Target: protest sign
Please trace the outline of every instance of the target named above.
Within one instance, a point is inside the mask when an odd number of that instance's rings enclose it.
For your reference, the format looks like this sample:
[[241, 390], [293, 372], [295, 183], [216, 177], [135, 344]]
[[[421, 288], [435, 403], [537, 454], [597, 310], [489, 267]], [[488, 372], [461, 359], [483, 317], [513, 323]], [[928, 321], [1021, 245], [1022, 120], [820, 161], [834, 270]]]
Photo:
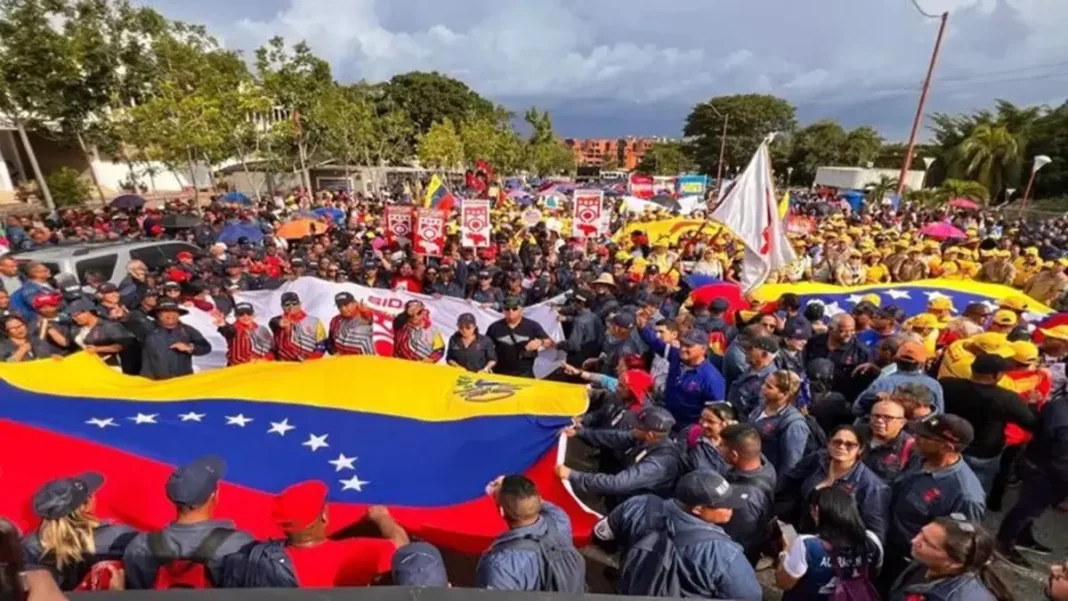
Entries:
[[386, 232], [387, 238], [391, 245], [401, 240], [412, 243], [412, 207], [404, 205], [387, 205], [385, 208], [385, 216]]
[[574, 193], [573, 236], [584, 238], [594, 236], [601, 232], [604, 224], [602, 219], [603, 209], [603, 190], [576, 190]]
[[429, 256], [441, 257], [443, 252], [445, 240], [445, 226], [446, 214], [444, 210], [423, 208], [416, 210], [414, 231], [413, 246], [416, 252]]
[[462, 247], [485, 248], [489, 246], [491, 241], [490, 206], [490, 202], [486, 200], [464, 200], [461, 210], [462, 216], [461, 222], [462, 226]]

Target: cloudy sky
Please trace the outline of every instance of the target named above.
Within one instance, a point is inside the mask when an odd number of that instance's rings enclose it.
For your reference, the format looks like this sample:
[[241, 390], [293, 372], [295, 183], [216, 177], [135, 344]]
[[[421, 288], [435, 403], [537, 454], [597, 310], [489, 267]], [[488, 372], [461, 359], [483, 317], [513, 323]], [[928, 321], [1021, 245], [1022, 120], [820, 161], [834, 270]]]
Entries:
[[[173, 18], [205, 24], [231, 48], [251, 50], [273, 35], [307, 40], [318, 54], [331, 62], [338, 80], [381, 80], [409, 70], [437, 70], [461, 79], [481, 93], [518, 111], [532, 104], [552, 109], [557, 129], [566, 136], [680, 135], [684, 118], [694, 103], [719, 94], [772, 93], [793, 101], [803, 122], [832, 116], [848, 126], [873, 124], [889, 139], [905, 139], [939, 22], [922, 16], [908, 0], [379, 0], [140, 0]], [[1064, 0], [915, 0], [929, 13], [951, 12], [928, 110], [961, 111], [989, 106], [996, 97], [1020, 103], [1063, 103], [1068, 86], [1068, 3]]]

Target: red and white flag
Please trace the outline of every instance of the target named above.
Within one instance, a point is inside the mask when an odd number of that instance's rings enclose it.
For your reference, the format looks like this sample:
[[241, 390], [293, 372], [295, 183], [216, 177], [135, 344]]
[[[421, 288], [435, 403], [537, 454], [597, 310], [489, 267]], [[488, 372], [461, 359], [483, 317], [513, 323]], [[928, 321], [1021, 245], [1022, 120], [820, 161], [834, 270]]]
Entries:
[[484, 200], [465, 199], [462, 204], [461, 212], [462, 216], [461, 222], [462, 226], [462, 246], [479, 249], [489, 247], [491, 242], [490, 205], [490, 201]]
[[779, 217], [768, 146], [774, 136], [769, 136], [761, 144], [745, 170], [735, 179], [731, 188], [709, 218], [720, 223], [741, 240], [745, 247], [741, 283], [746, 291], [756, 288], [764, 282], [771, 272], [787, 265], [795, 259], [795, 254], [785, 235], [784, 227]]
[[603, 204], [604, 192], [600, 190], [589, 190], [583, 189], [574, 191], [573, 198], [574, 207], [572, 235], [579, 238], [593, 237], [602, 232], [603, 218]]

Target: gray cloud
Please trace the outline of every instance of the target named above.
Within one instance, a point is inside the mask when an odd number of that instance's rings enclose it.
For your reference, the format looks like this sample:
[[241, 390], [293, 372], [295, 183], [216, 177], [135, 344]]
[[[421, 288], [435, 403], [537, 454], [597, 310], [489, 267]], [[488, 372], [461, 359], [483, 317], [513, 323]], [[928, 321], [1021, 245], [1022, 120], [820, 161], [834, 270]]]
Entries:
[[[676, 134], [691, 104], [718, 94], [755, 92], [782, 95], [798, 105], [802, 118], [838, 117], [848, 124], [874, 123], [892, 138], [905, 136], [938, 24], [919, 15], [908, 0], [770, 0], [757, 2], [690, 0], [582, 0], [232, 0], [226, 4], [201, 0], [142, 0], [170, 15], [207, 24], [231, 47], [252, 49], [273, 35], [306, 40], [333, 65], [338, 78], [380, 80], [408, 70], [438, 70], [461, 79], [484, 94], [517, 108], [526, 102], [554, 107], [561, 130], [570, 135]], [[1022, 103], [1062, 102], [1068, 75], [1068, 37], [1061, 34], [1068, 22], [1068, 4], [1062, 0], [918, 0], [927, 12], [952, 11], [930, 106], [932, 110], [964, 110], [988, 106], [998, 96]]]

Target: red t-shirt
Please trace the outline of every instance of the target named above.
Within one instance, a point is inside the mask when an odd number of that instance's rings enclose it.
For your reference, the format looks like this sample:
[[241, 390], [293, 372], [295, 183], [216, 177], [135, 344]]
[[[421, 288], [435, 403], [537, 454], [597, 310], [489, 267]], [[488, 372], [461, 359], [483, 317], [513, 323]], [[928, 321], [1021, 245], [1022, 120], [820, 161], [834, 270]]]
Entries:
[[353, 538], [335, 541], [329, 540], [313, 547], [299, 547], [287, 546], [286, 550], [292, 560], [300, 588], [352, 586], [366, 586], [372, 583], [376, 576], [390, 572], [392, 556], [396, 549], [392, 542], [384, 539], [364, 538]]

